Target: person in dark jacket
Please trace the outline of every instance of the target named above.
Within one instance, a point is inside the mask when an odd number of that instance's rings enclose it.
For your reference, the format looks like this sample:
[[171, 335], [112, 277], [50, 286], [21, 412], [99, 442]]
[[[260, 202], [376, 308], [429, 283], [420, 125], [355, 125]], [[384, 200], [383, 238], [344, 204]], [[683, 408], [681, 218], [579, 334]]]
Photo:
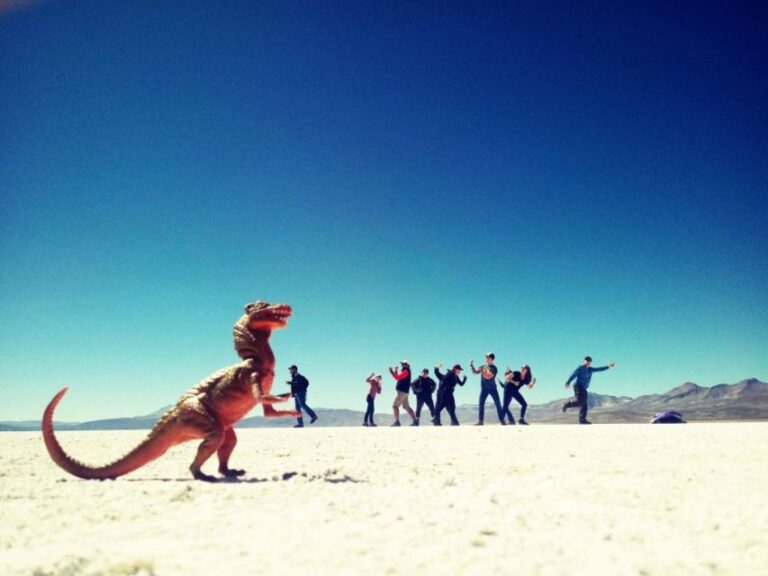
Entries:
[[430, 418], [434, 418], [435, 412], [435, 407], [433, 402], [432, 395], [436, 388], [437, 384], [429, 375], [428, 369], [424, 369], [416, 380], [411, 385], [417, 399], [416, 416], [415, 426], [419, 425], [422, 407], [426, 404], [430, 411]]
[[509, 409], [512, 399], [515, 399], [521, 407], [519, 424], [523, 425], [529, 425], [525, 419], [525, 415], [527, 408], [527, 402], [520, 392], [522, 386], [527, 386], [532, 389], [536, 381], [532, 377], [530, 369], [526, 364], [518, 371], [513, 371], [508, 368], [505, 372], [505, 380], [502, 385], [503, 389], [503, 411], [508, 420], [508, 424], [515, 425], [514, 417]]
[[416, 425], [416, 416], [409, 404], [408, 399], [411, 386], [411, 375], [409, 361], [403, 360], [399, 371], [396, 367], [390, 367], [390, 374], [396, 379], [396, 397], [393, 403], [393, 409], [395, 421], [391, 426], [400, 426], [399, 409], [402, 406], [412, 419], [412, 425]]
[[437, 397], [437, 405], [435, 409], [435, 415], [432, 421], [434, 425], [441, 426], [440, 415], [444, 408], [449, 412], [452, 426], [458, 426], [459, 422], [456, 416], [455, 409], [456, 408], [454, 395], [454, 391], [457, 384], [463, 387], [466, 382], [466, 377], [462, 378], [460, 376], [463, 369], [459, 364], [455, 364], [450, 371], [444, 374], [440, 371], [442, 364], [438, 364], [434, 369], [434, 373], [440, 383], [438, 388]]
[[586, 419], [588, 408], [588, 394], [587, 390], [590, 384], [591, 378], [593, 373], [607, 370], [616, 366], [612, 361], [606, 366], [595, 368], [592, 367], [592, 357], [586, 356], [582, 365], [577, 368], [565, 383], [565, 388], [569, 388], [572, 381], [575, 380], [574, 389], [575, 398], [564, 403], [562, 407], [563, 412], [572, 407], [580, 407], [579, 416], [579, 424], [592, 424]]
[[[292, 378], [287, 382], [291, 387], [291, 391], [294, 397], [296, 410], [300, 412], [304, 411], [311, 417], [310, 424], [316, 422], [318, 418], [316, 414], [306, 403], [307, 390], [309, 385], [308, 381], [303, 375], [299, 374], [296, 364], [289, 367]], [[296, 428], [304, 427], [303, 417], [301, 415], [297, 420], [297, 425], [293, 426]]]

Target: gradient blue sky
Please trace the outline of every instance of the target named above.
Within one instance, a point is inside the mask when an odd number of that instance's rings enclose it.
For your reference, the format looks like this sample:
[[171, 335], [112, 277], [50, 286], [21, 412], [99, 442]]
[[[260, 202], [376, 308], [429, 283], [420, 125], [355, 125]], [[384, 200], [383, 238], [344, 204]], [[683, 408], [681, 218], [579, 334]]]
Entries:
[[[659, 392], [689, 380], [705, 385], [768, 377], [768, 9], [755, 3], [655, 3], [473, 2], [47, 2], [0, 14], [0, 419], [35, 419], [60, 386], [71, 387], [56, 416], [70, 421], [143, 414], [175, 401], [186, 388], [235, 359], [230, 330], [246, 302], [256, 299], [290, 302], [296, 312], [287, 330], [273, 334], [280, 383], [294, 361], [310, 379], [310, 405], [364, 409], [367, 376], [407, 356], [416, 368], [476, 359], [493, 349], [501, 366], [531, 363], [540, 385], [527, 395], [534, 404], [565, 396], [562, 383], [586, 353], [619, 367], [595, 378], [593, 390], [618, 396]], [[456, 395], [459, 403], [477, 402], [477, 377]], [[388, 378], [379, 409], [385, 411], [395, 388]]]

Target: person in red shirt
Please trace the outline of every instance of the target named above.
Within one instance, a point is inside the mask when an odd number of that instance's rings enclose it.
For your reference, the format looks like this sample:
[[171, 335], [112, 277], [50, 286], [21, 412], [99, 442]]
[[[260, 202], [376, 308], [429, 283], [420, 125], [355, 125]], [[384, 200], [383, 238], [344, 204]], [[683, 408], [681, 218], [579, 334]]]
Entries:
[[390, 367], [390, 372], [397, 382], [396, 387], [397, 395], [393, 403], [393, 409], [395, 421], [391, 426], [400, 426], [399, 411], [401, 405], [412, 418], [412, 425], [416, 425], [416, 416], [408, 402], [411, 385], [411, 374], [409, 362], [405, 360], [402, 361], [400, 370], [395, 367]]
[[367, 409], [365, 414], [363, 426], [377, 427], [377, 426], [374, 422], [373, 415], [374, 417], [374, 403], [376, 395], [380, 394], [382, 389], [381, 385], [382, 375], [376, 375], [375, 378], [373, 372], [365, 381], [370, 385], [370, 389], [366, 399], [367, 405]]

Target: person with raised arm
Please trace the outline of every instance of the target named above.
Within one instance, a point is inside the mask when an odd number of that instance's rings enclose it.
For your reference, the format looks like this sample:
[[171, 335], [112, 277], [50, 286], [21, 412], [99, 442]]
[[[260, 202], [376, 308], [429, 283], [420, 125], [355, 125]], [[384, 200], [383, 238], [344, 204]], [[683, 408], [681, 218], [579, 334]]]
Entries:
[[377, 426], [374, 422], [374, 403], [376, 395], [380, 394], [382, 390], [381, 381], [383, 376], [379, 375], [374, 376], [373, 371], [366, 380], [370, 387], [368, 395], [366, 397], [367, 408], [365, 413], [363, 426], [377, 427]]
[[512, 399], [515, 399], [521, 407], [519, 424], [524, 425], [529, 425], [525, 419], [525, 415], [527, 408], [527, 402], [520, 392], [522, 386], [527, 386], [532, 389], [536, 381], [532, 376], [529, 365], [524, 365], [520, 371], [513, 371], [508, 368], [505, 372], [505, 381], [499, 384], [503, 387], [503, 411], [508, 420], [508, 424], [515, 425], [514, 417], [509, 409]]
[[416, 425], [416, 416], [408, 402], [411, 384], [411, 374], [409, 362], [406, 360], [402, 360], [400, 369], [393, 367], [389, 368], [390, 373], [396, 381], [396, 397], [393, 403], [393, 409], [395, 422], [391, 425], [397, 427], [401, 426], [399, 415], [399, 408], [402, 406], [412, 419], [412, 425]]
[[593, 373], [607, 370], [615, 367], [615, 362], [612, 361], [606, 366], [596, 368], [592, 367], [592, 357], [586, 356], [583, 362], [572, 374], [565, 383], [565, 388], [569, 388], [573, 380], [576, 380], [573, 389], [575, 397], [563, 404], [562, 411], [565, 412], [570, 408], [575, 407], [579, 407], [579, 424], [592, 424], [587, 420], [588, 404], [588, 390]]
[[476, 425], [480, 426], [484, 425], [485, 402], [490, 394], [496, 408], [500, 424], [505, 425], [504, 415], [499, 395], [496, 389], [496, 377], [498, 370], [494, 363], [495, 359], [495, 355], [489, 352], [485, 357], [486, 363], [479, 368], [474, 367], [474, 360], [470, 360], [470, 367], [473, 373], [481, 375], [481, 390], [479, 398], [479, 402], [478, 413], [479, 417]]
[[440, 415], [443, 409], [447, 410], [451, 419], [451, 425], [458, 426], [459, 422], [456, 416], [455, 409], [456, 408], [454, 394], [455, 385], [463, 386], [466, 382], [466, 377], [461, 378], [461, 373], [463, 369], [459, 364], [455, 364], [450, 371], [444, 374], [439, 369], [444, 365], [438, 364], [434, 369], [434, 373], [440, 383], [438, 388], [437, 399], [437, 404], [435, 408], [435, 415], [432, 421], [434, 425], [441, 426]]

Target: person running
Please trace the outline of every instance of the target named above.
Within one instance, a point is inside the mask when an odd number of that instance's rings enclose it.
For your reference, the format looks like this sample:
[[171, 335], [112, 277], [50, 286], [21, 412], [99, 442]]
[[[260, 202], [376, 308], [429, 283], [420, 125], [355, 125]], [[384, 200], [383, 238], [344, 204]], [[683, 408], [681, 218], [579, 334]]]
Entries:
[[504, 415], [498, 392], [496, 389], [496, 377], [498, 370], [494, 364], [495, 356], [492, 352], [485, 355], [486, 363], [479, 368], [475, 368], [473, 360], [470, 360], [470, 367], [473, 373], [481, 375], [481, 390], [479, 398], [479, 418], [476, 425], [480, 426], [484, 425], [485, 402], [488, 396], [491, 396], [495, 404], [499, 420], [501, 425], [505, 425]]
[[588, 404], [588, 390], [593, 373], [607, 370], [615, 367], [615, 362], [611, 361], [607, 366], [596, 368], [591, 367], [592, 359], [590, 356], [586, 356], [582, 365], [579, 366], [568, 379], [565, 384], [565, 388], [569, 388], [572, 381], [575, 379], [576, 381], [573, 387], [575, 398], [564, 403], [562, 407], [563, 412], [572, 407], [579, 407], [579, 424], [592, 424], [587, 420]]
[[519, 423], [522, 425], [529, 425], [525, 419], [525, 415], [527, 408], [527, 403], [520, 391], [523, 386], [527, 386], [532, 389], [536, 381], [532, 377], [530, 369], [528, 365], [524, 365], [520, 371], [513, 371], [508, 368], [505, 372], [505, 380], [502, 386], [504, 391], [503, 396], [503, 413], [508, 419], [508, 424], [515, 425], [514, 417], [509, 409], [512, 399], [514, 399], [519, 403], [521, 407]]
[[403, 359], [400, 370], [395, 367], [390, 367], [389, 371], [396, 381], [396, 390], [397, 394], [393, 404], [393, 409], [395, 421], [392, 426], [401, 426], [399, 415], [399, 407], [402, 406], [412, 419], [412, 425], [416, 425], [416, 416], [409, 404], [408, 400], [411, 384], [411, 375], [409, 362]]
[[463, 369], [459, 364], [455, 364], [450, 371], [444, 374], [440, 371], [442, 364], [438, 364], [434, 369], [434, 373], [440, 383], [437, 394], [437, 404], [435, 410], [435, 415], [432, 421], [435, 426], [441, 426], [440, 415], [443, 409], [447, 410], [451, 419], [451, 426], [458, 426], [459, 422], [456, 416], [455, 409], [456, 408], [454, 395], [455, 385], [464, 386], [467, 379], [460, 376]]
[[[316, 422], [318, 418], [316, 414], [306, 403], [307, 389], [309, 385], [309, 381], [304, 376], [298, 373], [297, 365], [293, 365], [289, 367], [292, 378], [287, 382], [291, 387], [291, 391], [294, 397], [296, 410], [300, 413], [304, 411], [311, 417], [310, 424]], [[293, 428], [300, 428], [304, 427], [303, 416], [298, 416], [297, 423]]]
[[434, 418], [435, 412], [435, 408], [431, 394], [435, 391], [437, 384], [429, 375], [429, 369], [423, 369], [420, 375], [412, 384], [412, 389], [416, 395], [417, 401], [415, 426], [419, 425], [422, 408], [425, 403], [430, 411], [430, 418]]
[[377, 427], [377, 426], [374, 422], [374, 403], [376, 395], [380, 394], [382, 390], [381, 384], [382, 376], [377, 374], [374, 378], [374, 372], [365, 380], [370, 386], [369, 392], [366, 398], [367, 408], [365, 413], [363, 426]]

